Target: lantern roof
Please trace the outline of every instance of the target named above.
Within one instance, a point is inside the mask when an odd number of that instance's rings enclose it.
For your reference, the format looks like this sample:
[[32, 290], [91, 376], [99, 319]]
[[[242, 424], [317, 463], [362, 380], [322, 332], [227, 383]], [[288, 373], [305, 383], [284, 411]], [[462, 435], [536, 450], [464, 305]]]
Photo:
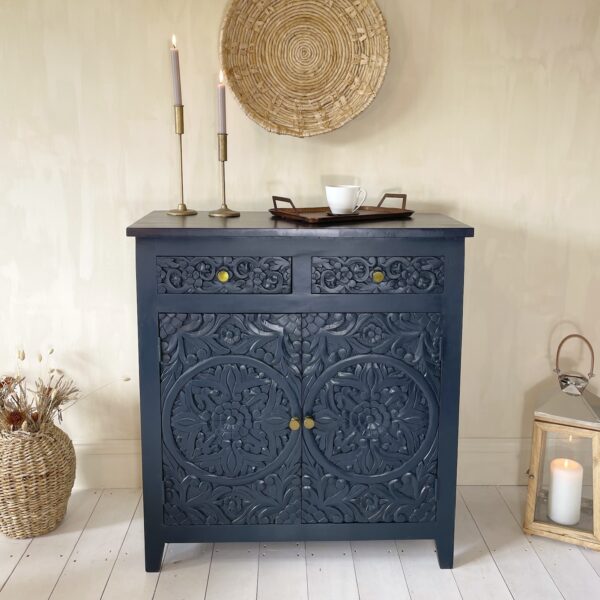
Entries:
[[581, 394], [573, 395], [561, 390], [557, 390], [549, 395], [543, 397], [539, 400], [534, 413], [535, 418], [556, 423], [596, 430], [600, 430], [600, 398], [586, 389]]

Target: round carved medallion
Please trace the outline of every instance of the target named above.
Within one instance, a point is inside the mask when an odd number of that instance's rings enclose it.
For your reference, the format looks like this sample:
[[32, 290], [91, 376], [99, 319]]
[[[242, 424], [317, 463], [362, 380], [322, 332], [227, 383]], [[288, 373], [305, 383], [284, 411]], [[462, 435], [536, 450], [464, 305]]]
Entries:
[[328, 368], [312, 386], [305, 403], [304, 411], [313, 415], [317, 425], [305, 439], [314, 454], [320, 455], [319, 462], [325, 462], [333, 473], [353, 481], [373, 482], [374, 480], [395, 478], [413, 468], [431, 448], [437, 431], [438, 407], [435, 395], [423, 376], [416, 370], [396, 359], [377, 355], [368, 355], [344, 360]]
[[213, 482], [226, 485], [239, 484], [255, 480], [275, 471], [286, 459], [299, 435], [288, 428], [292, 414], [299, 414], [297, 395], [282, 375], [264, 363], [248, 357], [222, 356], [206, 360], [185, 372], [176, 382], [166, 398], [163, 408], [163, 434], [165, 445], [172, 455], [184, 468]]

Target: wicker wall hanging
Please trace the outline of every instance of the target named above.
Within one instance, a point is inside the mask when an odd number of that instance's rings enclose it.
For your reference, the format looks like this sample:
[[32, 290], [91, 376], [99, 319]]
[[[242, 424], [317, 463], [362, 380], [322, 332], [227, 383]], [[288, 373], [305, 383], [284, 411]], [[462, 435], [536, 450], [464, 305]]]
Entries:
[[389, 40], [385, 20], [375, 0], [232, 0], [226, 14], [221, 34], [221, 60], [229, 85], [249, 117], [269, 131], [282, 134], [304, 137], [326, 133], [342, 126], [362, 112], [373, 100], [382, 84], [389, 60]]

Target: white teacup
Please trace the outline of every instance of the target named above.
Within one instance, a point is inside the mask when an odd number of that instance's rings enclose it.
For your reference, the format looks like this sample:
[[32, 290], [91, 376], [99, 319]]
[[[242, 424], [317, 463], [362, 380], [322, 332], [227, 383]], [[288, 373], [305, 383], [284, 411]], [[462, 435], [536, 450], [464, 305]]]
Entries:
[[337, 186], [326, 186], [326, 195], [328, 204], [332, 214], [352, 214], [359, 210], [367, 198], [367, 192], [359, 186], [353, 185], [339, 185]]

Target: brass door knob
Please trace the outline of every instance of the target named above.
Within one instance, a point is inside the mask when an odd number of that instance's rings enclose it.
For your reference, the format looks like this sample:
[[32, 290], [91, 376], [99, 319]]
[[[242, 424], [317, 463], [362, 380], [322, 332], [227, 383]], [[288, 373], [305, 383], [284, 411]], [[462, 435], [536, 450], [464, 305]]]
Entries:
[[230, 276], [229, 272], [225, 270], [218, 271], [217, 278], [221, 283], [225, 283], [229, 281], [230, 277]]
[[311, 430], [315, 427], [316, 423], [313, 417], [308, 416], [304, 418], [304, 426], [307, 430]]
[[383, 282], [385, 278], [385, 274], [381, 271], [374, 271], [372, 274], [372, 279], [374, 283], [378, 284]]
[[295, 431], [299, 430], [301, 426], [301, 422], [299, 418], [297, 417], [292, 417], [289, 423], [289, 429], [293, 431]]

